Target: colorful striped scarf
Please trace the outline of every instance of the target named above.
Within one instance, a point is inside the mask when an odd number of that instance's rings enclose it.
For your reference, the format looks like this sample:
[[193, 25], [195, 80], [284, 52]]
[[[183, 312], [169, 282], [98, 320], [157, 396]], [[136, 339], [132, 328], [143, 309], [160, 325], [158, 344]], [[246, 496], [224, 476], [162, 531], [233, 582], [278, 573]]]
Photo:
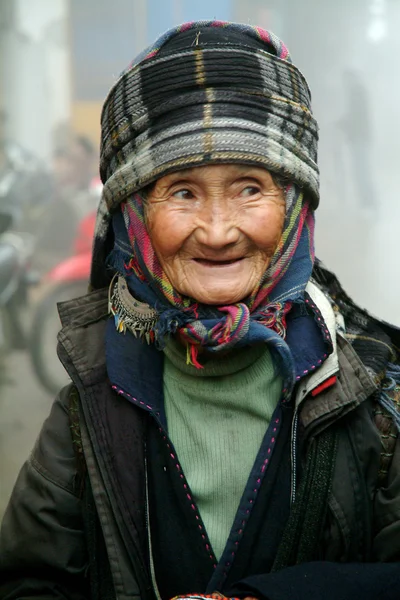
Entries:
[[[183, 296], [171, 285], [155, 253], [145, 223], [143, 198], [138, 192], [121, 204], [121, 211], [113, 217], [115, 245], [107, 263], [125, 276], [132, 294], [157, 310], [159, 317], [153, 334], [159, 346], [163, 346], [165, 334], [178, 334], [187, 345], [189, 361], [197, 367], [202, 367], [197, 359], [199, 347], [205, 348], [210, 352], [216, 352], [261, 341], [275, 340], [282, 349], [286, 331], [286, 316], [294, 302], [301, 301], [307, 283], [310, 277], [314, 260], [314, 214], [300, 189], [292, 184], [285, 189], [286, 203], [286, 213], [282, 236], [269, 267], [264, 274], [258, 286], [249, 297], [234, 305], [213, 307], [199, 304], [191, 298]], [[288, 349], [285, 343], [284, 353], [288, 359]]]

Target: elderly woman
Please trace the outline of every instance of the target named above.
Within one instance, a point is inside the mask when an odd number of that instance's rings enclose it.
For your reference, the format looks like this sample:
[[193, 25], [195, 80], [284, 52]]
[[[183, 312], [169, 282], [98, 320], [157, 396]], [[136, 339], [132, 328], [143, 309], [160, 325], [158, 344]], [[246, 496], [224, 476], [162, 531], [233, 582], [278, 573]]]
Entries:
[[102, 119], [101, 173], [104, 186], [94, 248], [90, 294], [60, 306], [59, 355], [73, 382], [56, 400], [31, 455], [20, 474], [2, 525], [0, 598], [11, 600], [30, 598], [147, 600], [206, 595], [266, 599], [399, 599], [400, 582], [400, 451], [397, 441], [399, 385], [395, 329], [371, 318], [345, 295], [335, 277], [313, 261], [314, 209], [318, 206], [317, 126], [311, 112], [309, 88], [280, 40], [260, 28], [216, 22], [189, 23], [167, 33], [121, 75], [105, 102]]

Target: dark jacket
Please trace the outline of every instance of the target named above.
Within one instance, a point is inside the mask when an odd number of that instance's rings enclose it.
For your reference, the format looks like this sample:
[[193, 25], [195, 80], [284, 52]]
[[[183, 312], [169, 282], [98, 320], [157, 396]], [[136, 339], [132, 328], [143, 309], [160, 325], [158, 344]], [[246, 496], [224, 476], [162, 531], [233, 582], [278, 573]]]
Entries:
[[[124, 399], [109, 383], [103, 342], [107, 319], [107, 290], [101, 290], [60, 306], [60, 314], [63, 328], [59, 336], [59, 354], [75, 385], [63, 389], [55, 401], [30, 457], [21, 470], [3, 521], [0, 539], [0, 597], [5, 600], [32, 598], [82, 600], [91, 598], [154, 599], [156, 595], [151, 551], [149, 547], [145, 465], [146, 439], [150, 414]], [[354, 347], [344, 335], [336, 334], [337, 315], [319, 287], [313, 286], [312, 296], [336, 342], [334, 350], [322, 367], [303, 379], [297, 387], [292, 432], [292, 490], [300, 497], [303, 481], [304, 512], [313, 501], [313, 490], [319, 479], [306, 469], [308, 457], [325, 432], [335, 432], [335, 448], [326, 504], [316, 552], [309, 558], [271, 573], [252, 573], [222, 592], [242, 596], [251, 595], [272, 600], [295, 599], [394, 599], [399, 597], [400, 581], [400, 449], [392, 428], [388, 430], [388, 447], [376, 424], [376, 413], [390, 420], [376, 402], [377, 386]], [[138, 376], [144, 380], [143, 397], [131, 400], [144, 405], [158, 392], [137, 364]], [[292, 530], [304, 540], [310, 534], [300, 527], [307, 518], [300, 517]], [[387, 363], [392, 352], [386, 332], [398, 333], [383, 326], [388, 355], [379, 359]], [[383, 473], [386, 458], [390, 465], [389, 474]], [[295, 514], [296, 499], [291, 509]], [[186, 590], [190, 593], [206, 590]]]

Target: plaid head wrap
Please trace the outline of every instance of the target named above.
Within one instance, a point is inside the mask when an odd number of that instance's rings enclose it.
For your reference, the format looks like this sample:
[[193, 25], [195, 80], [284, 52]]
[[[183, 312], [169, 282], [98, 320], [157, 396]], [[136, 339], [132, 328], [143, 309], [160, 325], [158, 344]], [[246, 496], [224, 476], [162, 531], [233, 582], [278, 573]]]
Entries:
[[105, 101], [102, 114], [102, 126], [100, 170], [104, 188], [98, 214], [91, 281], [92, 287], [99, 288], [107, 285], [108, 279], [104, 271], [105, 258], [111, 247], [105, 243], [110, 226], [111, 214], [119, 204], [146, 185], [171, 171], [213, 163], [245, 163], [264, 167], [299, 185], [315, 209], [319, 200], [319, 174], [317, 164], [318, 128], [311, 111], [311, 96], [306, 80], [292, 62], [287, 48], [276, 36], [257, 27], [215, 21], [188, 23], [167, 32], [133, 62], [120, 76]]
[[[250, 312], [255, 314], [264, 331], [270, 328], [280, 330], [270, 302], [281, 303], [278, 320], [283, 323], [289, 300], [294, 301], [302, 294], [311, 272], [313, 257], [313, 210], [319, 202], [319, 179], [317, 163], [317, 125], [312, 115], [310, 93], [304, 77], [292, 63], [287, 48], [276, 36], [257, 27], [218, 22], [199, 22], [185, 24], [166, 33], [123, 72], [106, 99], [103, 110], [100, 171], [104, 187], [98, 214], [91, 279], [92, 287], [102, 287], [110, 281], [103, 264], [113, 244], [107, 242], [112, 214], [121, 205], [128, 239], [123, 240], [119, 229], [110, 263], [114, 268], [127, 274], [127, 265], [133, 266], [129, 278], [131, 287], [137, 288], [138, 268], [148, 282], [147, 291], [141, 286], [141, 299], [159, 307], [166, 301], [186, 316], [179, 324], [185, 338], [193, 345], [207, 345], [216, 350], [225, 345], [235, 345], [239, 339], [248, 341]], [[262, 166], [292, 182], [286, 188], [286, 218], [284, 232], [276, 256], [252, 298], [237, 306], [220, 308], [226, 313], [221, 324], [221, 315], [207, 313], [186, 319], [194, 302], [178, 296], [160, 271], [145, 230], [140, 189], [169, 172], [211, 163], [238, 163]], [[288, 277], [289, 266], [297, 254], [306, 257], [301, 267], [297, 259], [298, 278]], [[127, 260], [126, 241], [134, 251], [134, 260]]]

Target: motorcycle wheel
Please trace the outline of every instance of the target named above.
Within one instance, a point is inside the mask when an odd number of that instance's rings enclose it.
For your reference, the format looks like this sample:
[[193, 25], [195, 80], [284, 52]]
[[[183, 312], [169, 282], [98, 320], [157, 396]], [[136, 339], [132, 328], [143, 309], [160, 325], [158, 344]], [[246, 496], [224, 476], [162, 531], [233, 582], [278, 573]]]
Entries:
[[87, 291], [87, 280], [59, 284], [44, 295], [37, 305], [33, 315], [32, 320], [29, 344], [31, 362], [34, 372], [44, 389], [53, 395], [58, 393], [69, 382], [69, 378], [57, 355], [57, 335], [61, 327], [57, 309], [57, 303], [72, 299], [84, 295]]

